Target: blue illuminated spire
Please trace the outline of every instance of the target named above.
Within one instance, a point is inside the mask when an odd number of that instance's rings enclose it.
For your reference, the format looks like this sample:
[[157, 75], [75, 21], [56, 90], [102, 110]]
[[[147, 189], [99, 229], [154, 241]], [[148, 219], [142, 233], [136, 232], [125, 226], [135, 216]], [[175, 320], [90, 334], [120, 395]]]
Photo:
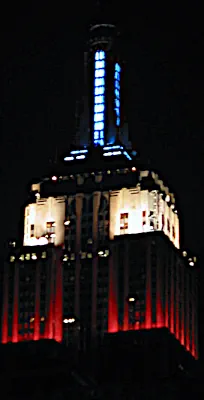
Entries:
[[105, 68], [105, 51], [100, 50], [95, 52], [94, 69], [94, 114], [93, 112], [94, 119], [93, 140], [93, 144], [96, 145], [104, 146], [104, 137], [105, 115], [105, 77], [106, 73]]
[[83, 110], [80, 116], [80, 121], [77, 135], [79, 139], [78, 144], [82, 147], [102, 147], [106, 145], [123, 144], [129, 147], [127, 126], [124, 125], [123, 108], [124, 104], [123, 97], [123, 81], [124, 77], [123, 64], [119, 55], [118, 34], [115, 25], [110, 23], [109, 18], [107, 19], [108, 12], [104, 13], [105, 5], [97, 1], [95, 11], [96, 11], [89, 30], [88, 48], [85, 56], [84, 71], [85, 69], [84, 79]]

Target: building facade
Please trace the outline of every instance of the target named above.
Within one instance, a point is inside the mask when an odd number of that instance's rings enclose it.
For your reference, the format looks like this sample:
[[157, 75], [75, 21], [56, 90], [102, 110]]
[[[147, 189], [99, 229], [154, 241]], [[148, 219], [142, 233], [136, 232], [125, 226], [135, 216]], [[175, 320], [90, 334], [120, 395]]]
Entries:
[[176, 338], [194, 357], [198, 358], [197, 305], [197, 288], [196, 259], [181, 251], [179, 219], [175, 196], [155, 172], [146, 168], [140, 164], [135, 151], [131, 148], [123, 115], [123, 66], [117, 54], [114, 39], [115, 26], [100, 24], [92, 27], [90, 31], [90, 46], [86, 58], [84, 109], [81, 119], [80, 136], [76, 136], [75, 143], [64, 156], [56, 172], [32, 184], [28, 203], [25, 207], [24, 220], [24, 235], [22, 245], [16, 246], [15, 242], [11, 243], [7, 262], [5, 263], [2, 320], [2, 343], [49, 338], [58, 341], [69, 341], [71, 337], [76, 338], [83, 329], [84, 340], [102, 338], [106, 332], [113, 332], [167, 327]]

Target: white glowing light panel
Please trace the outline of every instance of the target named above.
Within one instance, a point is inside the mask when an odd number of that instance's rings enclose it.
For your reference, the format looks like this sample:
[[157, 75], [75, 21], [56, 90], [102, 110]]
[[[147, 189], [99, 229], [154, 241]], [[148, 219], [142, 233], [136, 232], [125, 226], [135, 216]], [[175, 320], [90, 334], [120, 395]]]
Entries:
[[94, 144], [102, 146], [104, 145], [104, 137], [105, 115], [105, 51], [96, 51], [95, 56], [94, 89]]
[[25, 208], [24, 225], [24, 246], [29, 246], [44, 245], [48, 243], [54, 243], [54, 245], [58, 246], [64, 243], [64, 235], [65, 205], [65, 201], [63, 197], [56, 198], [50, 197], [47, 199], [41, 199], [35, 203], [29, 205]]
[[110, 195], [110, 239], [114, 239], [114, 236], [126, 234], [134, 234], [153, 231], [163, 231], [169, 238], [177, 248], [180, 248], [179, 223], [178, 215], [173, 211], [170, 205], [166, 200], [162, 198], [161, 194], [156, 191], [141, 190], [141, 191], [136, 188], [128, 189], [124, 188], [118, 191], [112, 191]]
[[120, 78], [121, 68], [119, 64], [117, 62], [115, 65], [114, 82], [114, 87], [115, 99], [115, 103], [116, 121], [116, 125], [119, 126], [120, 126]]

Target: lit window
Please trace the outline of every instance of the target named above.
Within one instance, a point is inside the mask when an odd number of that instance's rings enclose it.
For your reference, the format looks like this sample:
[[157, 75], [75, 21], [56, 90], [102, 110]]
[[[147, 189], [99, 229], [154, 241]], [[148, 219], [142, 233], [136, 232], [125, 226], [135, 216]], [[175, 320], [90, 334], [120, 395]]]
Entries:
[[16, 246], [16, 242], [14, 241], [10, 241], [9, 244], [10, 247], [15, 248]]
[[106, 76], [105, 75], [105, 70], [103, 69], [96, 69], [95, 72], [95, 77], [97, 78]]
[[120, 106], [120, 100], [119, 99], [115, 99], [115, 104], [118, 109]]
[[94, 116], [94, 122], [96, 122], [103, 121], [104, 117], [103, 113], [96, 113]]
[[104, 51], [100, 51], [100, 60], [103, 60], [105, 57], [105, 52]]
[[15, 261], [15, 257], [16, 256], [12, 255], [10, 257], [10, 262], [14, 262]]
[[95, 131], [99, 130], [103, 130], [104, 128], [104, 122], [98, 122], [94, 124], [94, 130], [97, 130]]
[[99, 86], [101, 87], [96, 87], [95, 89], [95, 93], [96, 97], [97, 95], [101, 95], [104, 94], [105, 90], [105, 87], [103, 86]]
[[103, 51], [96, 51], [95, 56], [95, 60], [103, 60], [105, 57], [105, 52]]
[[49, 222], [46, 223], [47, 232], [52, 233], [54, 233], [55, 229], [55, 222], [53, 221]]
[[94, 111], [96, 113], [103, 112], [104, 110], [104, 104], [97, 104], [96, 106], [95, 104]]
[[48, 237], [48, 241], [52, 243], [54, 243], [55, 233], [55, 228], [56, 224], [55, 221], [48, 221], [46, 224], [47, 231]]
[[99, 132], [97, 131], [94, 132], [94, 137], [95, 139], [99, 139]]
[[115, 71], [120, 72], [121, 70], [121, 68], [119, 64], [117, 62], [115, 66]]
[[128, 213], [121, 213], [120, 216], [120, 233], [127, 233], [128, 227]]
[[105, 83], [104, 78], [96, 78], [95, 81], [95, 87], [105, 86], [104, 85]]
[[[103, 104], [104, 102], [104, 96], [100, 95], [98, 96], [96, 96], [95, 99], [95, 104]], [[97, 89], [99, 89], [98, 87]]]
[[105, 61], [104, 60], [102, 61], [96, 61], [95, 66], [96, 69], [101, 69], [105, 67]]
[[104, 131], [100, 131], [100, 138], [104, 138]]
[[120, 79], [120, 74], [117, 70], [115, 73], [115, 77], [114, 75], [115, 79], [115, 80], [119, 81]]
[[28, 262], [30, 259], [30, 254], [28, 252], [25, 256], [25, 258]]
[[69, 256], [66, 254], [64, 254], [63, 259], [64, 263], [65, 262], [69, 260]]
[[115, 87], [119, 90], [120, 89], [120, 85], [119, 81], [116, 81], [115, 83]]
[[118, 89], [117, 89], [115, 89], [115, 94], [118, 99], [120, 95], [120, 93]]

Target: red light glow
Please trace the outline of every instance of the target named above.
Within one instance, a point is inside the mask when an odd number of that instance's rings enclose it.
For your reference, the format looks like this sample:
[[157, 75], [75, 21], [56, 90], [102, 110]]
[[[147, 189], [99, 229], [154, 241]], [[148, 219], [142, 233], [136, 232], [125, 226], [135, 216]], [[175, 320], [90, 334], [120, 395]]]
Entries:
[[40, 266], [39, 262], [37, 262], [36, 267], [36, 283], [35, 302], [35, 310], [34, 327], [34, 340], [39, 340], [40, 334]]
[[18, 308], [19, 290], [19, 275], [18, 264], [15, 264], [15, 268], [14, 285], [14, 294], [13, 313], [13, 317], [12, 336], [12, 341], [13, 343], [17, 343], [18, 341]]
[[63, 305], [63, 298], [62, 279], [62, 264], [60, 259], [62, 255], [62, 251], [57, 253], [57, 262], [56, 281], [55, 304], [55, 340], [59, 342], [61, 342], [62, 341], [63, 333], [62, 329], [63, 313], [62, 309]]
[[109, 289], [108, 308], [108, 332], [110, 333], [117, 332], [118, 330], [118, 315], [117, 304], [116, 285], [116, 280], [112, 256], [110, 256], [109, 261]]

